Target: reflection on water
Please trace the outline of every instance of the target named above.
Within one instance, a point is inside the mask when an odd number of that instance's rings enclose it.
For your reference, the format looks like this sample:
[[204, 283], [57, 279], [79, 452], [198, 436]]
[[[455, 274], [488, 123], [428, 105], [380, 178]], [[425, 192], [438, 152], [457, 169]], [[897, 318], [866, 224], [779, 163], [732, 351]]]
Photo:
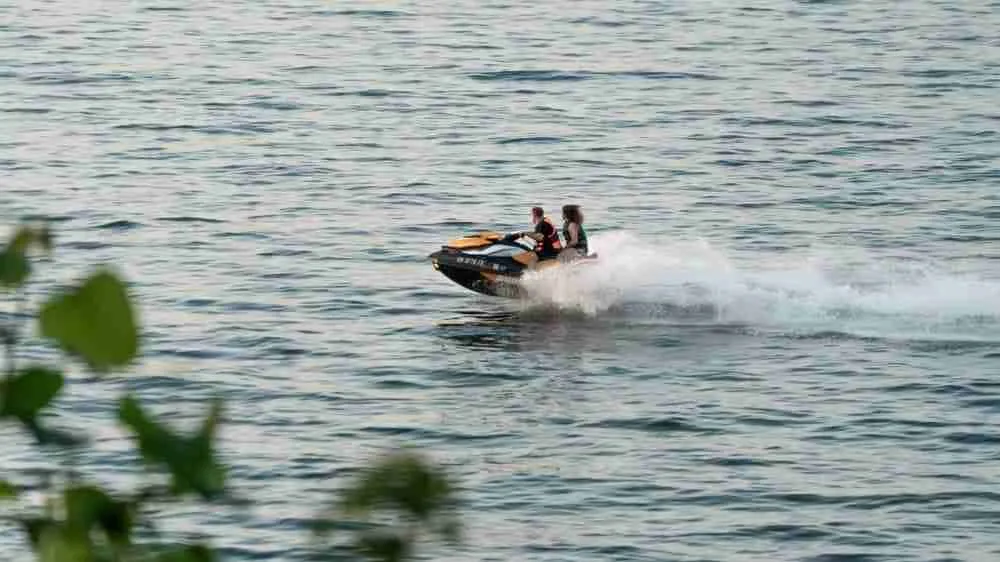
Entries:
[[669, 305], [620, 305], [596, 315], [554, 307], [517, 308], [514, 304], [505, 308], [455, 310], [454, 315], [436, 323], [432, 331], [433, 335], [464, 347], [509, 351], [561, 350], [565, 353], [585, 352], [610, 353], [629, 347], [674, 347], [694, 338], [704, 344], [706, 339], [731, 338], [752, 333], [747, 325], [739, 323], [720, 323], [714, 321], [714, 314], [710, 307], [685, 307]]

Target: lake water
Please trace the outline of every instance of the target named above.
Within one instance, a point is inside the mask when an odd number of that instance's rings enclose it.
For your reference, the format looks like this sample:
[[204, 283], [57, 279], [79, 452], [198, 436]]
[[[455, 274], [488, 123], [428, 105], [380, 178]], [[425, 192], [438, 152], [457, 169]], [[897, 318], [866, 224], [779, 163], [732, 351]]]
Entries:
[[[405, 443], [423, 446], [461, 481], [468, 528], [463, 548], [426, 550], [439, 560], [598, 561], [975, 561], [1000, 559], [1000, 2], [958, 0], [895, 2], [804, 1], [300, 2], [84, 2], [0, 2], [0, 220], [8, 226], [27, 214], [57, 218], [58, 251], [34, 291], [83, 274], [90, 265], [112, 260], [135, 284], [145, 328], [144, 359], [129, 377], [96, 383], [78, 377], [57, 409], [64, 423], [88, 429], [97, 441], [83, 461], [91, 475], [110, 486], [129, 486], [137, 473], [126, 437], [113, 424], [115, 398], [126, 384], [166, 418], [189, 425], [215, 393], [228, 399], [224, 446], [235, 489], [257, 501], [249, 511], [172, 507], [165, 528], [183, 536], [207, 536], [233, 560], [301, 560], [307, 546], [306, 523], [350, 470], [384, 447]], [[446, 240], [480, 229], [527, 229], [530, 206], [542, 204], [558, 222], [560, 205], [579, 202], [601, 263], [581, 276], [531, 280], [533, 296], [522, 301], [494, 300], [467, 292], [434, 271], [426, 257]], [[48, 466], [17, 431], [4, 428], [0, 474]], [[22, 553], [19, 534], [2, 532], [3, 553]], [[47, 354], [33, 345], [25, 358]]]

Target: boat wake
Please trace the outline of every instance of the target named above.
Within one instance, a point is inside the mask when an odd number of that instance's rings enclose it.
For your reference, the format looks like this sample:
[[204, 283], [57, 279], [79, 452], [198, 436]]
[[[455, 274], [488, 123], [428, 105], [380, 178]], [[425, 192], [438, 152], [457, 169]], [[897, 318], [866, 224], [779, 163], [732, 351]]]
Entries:
[[767, 263], [741, 261], [702, 241], [651, 245], [624, 231], [592, 236], [592, 247], [600, 256], [599, 262], [585, 267], [561, 268], [526, 275], [521, 281], [526, 294], [520, 303], [523, 313], [551, 309], [592, 316], [625, 311], [628, 315], [685, 318], [697, 322], [732, 323], [799, 333], [837, 332], [866, 337], [918, 339], [954, 339], [1000, 343], [1000, 280], [952, 271], [933, 263], [875, 258], [857, 249], [841, 248], [767, 257]]

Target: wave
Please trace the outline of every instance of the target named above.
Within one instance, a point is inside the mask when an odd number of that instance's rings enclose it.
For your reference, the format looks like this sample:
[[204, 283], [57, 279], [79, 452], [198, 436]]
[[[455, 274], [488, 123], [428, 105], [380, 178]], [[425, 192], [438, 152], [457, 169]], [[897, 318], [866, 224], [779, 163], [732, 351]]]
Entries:
[[816, 249], [796, 255], [783, 254], [740, 260], [704, 241], [678, 241], [652, 245], [625, 231], [591, 236], [591, 247], [601, 258], [594, 263], [527, 274], [523, 280], [526, 296], [521, 303], [522, 309], [554, 308], [594, 315], [625, 310], [631, 315], [664, 316], [717, 323], [736, 323], [800, 333], [835, 332], [865, 337], [1000, 342], [1000, 281], [975, 274], [952, 271], [944, 265], [928, 261], [894, 260], [868, 255], [859, 248]]

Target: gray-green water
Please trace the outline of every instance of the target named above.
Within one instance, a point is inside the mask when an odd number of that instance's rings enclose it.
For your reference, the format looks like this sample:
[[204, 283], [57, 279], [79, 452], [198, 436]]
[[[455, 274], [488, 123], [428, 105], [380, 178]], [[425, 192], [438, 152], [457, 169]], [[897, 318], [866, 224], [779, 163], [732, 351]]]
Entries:
[[[177, 509], [167, 529], [212, 537], [235, 560], [296, 560], [305, 551], [305, 523], [342, 474], [382, 447], [403, 442], [426, 446], [462, 480], [469, 525], [466, 547], [433, 553], [450, 560], [813, 560], [992, 560], [1000, 556], [1000, 191], [998, 113], [1000, 4], [996, 2], [454, 2], [24, 2], [0, 3], [0, 220], [43, 214], [58, 217], [59, 250], [44, 279], [70, 279], [90, 264], [112, 259], [135, 281], [147, 333], [144, 361], [127, 383], [178, 424], [199, 414], [213, 392], [229, 399], [224, 445], [237, 488], [258, 501], [250, 513]], [[531, 204], [556, 209], [568, 200], [584, 205], [592, 242], [605, 261], [581, 278], [534, 281], [535, 297], [520, 303], [478, 298], [436, 274], [424, 257], [446, 239], [477, 229], [525, 228]], [[119, 384], [79, 381], [59, 410], [99, 438], [86, 463], [103, 482], [124, 487], [135, 475], [125, 438], [110, 424]], [[12, 429], [1, 429], [0, 474], [46, 465]], [[3, 530], [0, 550], [15, 557], [19, 536]]]

